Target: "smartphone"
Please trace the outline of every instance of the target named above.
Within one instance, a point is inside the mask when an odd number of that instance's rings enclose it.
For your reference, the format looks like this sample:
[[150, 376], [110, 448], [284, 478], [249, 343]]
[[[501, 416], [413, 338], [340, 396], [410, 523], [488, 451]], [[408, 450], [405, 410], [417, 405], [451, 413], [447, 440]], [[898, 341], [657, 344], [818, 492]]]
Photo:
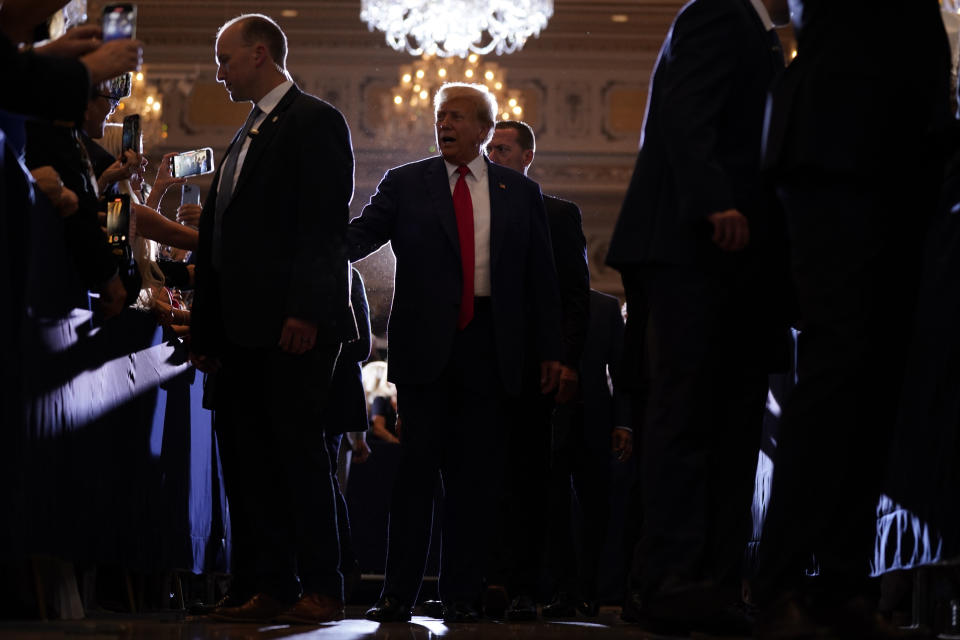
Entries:
[[136, 5], [131, 3], [118, 3], [105, 5], [102, 12], [102, 25], [103, 41], [125, 38], [131, 39], [135, 37], [136, 25]]
[[115, 253], [124, 253], [128, 247], [128, 238], [130, 218], [130, 196], [126, 194], [121, 194], [107, 201], [107, 230], [108, 240]]
[[139, 114], [132, 114], [123, 118], [122, 141], [122, 152], [131, 149], [138, 153], [142, 153], [142, 140]]
[[189, 184], [182, 184], [182, 192], [181, 205], [191, 204], [200, 205], [200, 189], [197, 185]]
[[132, 73], [127, 73], [106, 81], [107, 87], [107, 92], [113, 99], [120, 100], [131, 97], [132, 87]]
[[171, 169], [171, 176], [179, 178], [208, 174], [214, 171], [214, 161], [213, 150], [209, 147], [181, 153], [174, 156]]

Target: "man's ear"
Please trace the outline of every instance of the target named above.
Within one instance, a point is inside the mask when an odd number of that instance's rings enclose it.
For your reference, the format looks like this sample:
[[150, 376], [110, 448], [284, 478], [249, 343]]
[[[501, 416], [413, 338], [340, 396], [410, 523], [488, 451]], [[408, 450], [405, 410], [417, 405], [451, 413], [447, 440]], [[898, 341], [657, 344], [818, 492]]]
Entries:
[[534, 158], [534, 152], [531, 148], [523, 151], [522, 158], [522, 162], [524, 167], [529, 166], [532, 162]]
[[256, 67], [259, 67], [266, 62], [269, 56], [266, 47], [261, 43], [255, 44], [253, 49], [254, 61]]

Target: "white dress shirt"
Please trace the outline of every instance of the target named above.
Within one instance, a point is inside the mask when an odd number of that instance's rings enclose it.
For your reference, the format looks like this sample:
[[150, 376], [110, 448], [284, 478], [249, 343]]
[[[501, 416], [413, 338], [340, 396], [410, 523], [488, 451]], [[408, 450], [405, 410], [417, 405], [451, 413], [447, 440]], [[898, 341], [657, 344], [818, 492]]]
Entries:
[[761, 0], [751, 0], [752, 5], [758, 15], [766, 30], [771, 30], [775, 28], [775, 26], [766, 7]]
[[[490, 235], [491, 221], [488, 172], [486, 163], [483, 155], [479, 155], [466, 165], [470, 171], [465, 180], [470, 192], [473, 209], [474, 235], [474, 296], [491, 296], [490, 259]], [[458, 166], [445, 160], [452, 195], [459, 177]]]

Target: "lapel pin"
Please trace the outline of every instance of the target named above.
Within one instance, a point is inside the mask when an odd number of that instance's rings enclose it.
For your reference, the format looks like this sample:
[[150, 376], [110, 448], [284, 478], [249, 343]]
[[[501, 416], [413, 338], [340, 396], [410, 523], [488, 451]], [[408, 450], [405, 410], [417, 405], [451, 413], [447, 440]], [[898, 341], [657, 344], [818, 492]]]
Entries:
[[278, 116], [275, 115], [272, 119], [272, 123], [273, 121], [274, 123], [278, 121]]
[[499, 188], [504, 189], [505, 191], [506, 187], [504, 183], [503, 183], [499, 183]]

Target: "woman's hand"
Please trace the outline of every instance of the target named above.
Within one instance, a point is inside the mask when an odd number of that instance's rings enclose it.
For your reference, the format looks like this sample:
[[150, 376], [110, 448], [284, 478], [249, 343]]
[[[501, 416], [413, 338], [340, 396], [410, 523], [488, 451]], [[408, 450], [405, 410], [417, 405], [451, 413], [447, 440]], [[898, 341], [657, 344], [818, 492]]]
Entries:
[[177, 209], [176, 220], [182, 224], [194, 227], [198, 227], [202, 211], [202, 206], [195, 204], [184, 204]]
[[139, 156], [135, 151], [128, 149], [122, 153], [120, 157], [103, 172], [98, 180], [98, 189], [102, 193], [112, 185], [123, 180], [128, 180], [136, 173], [140, 166], [141, 160]]
[[170, 186], [185, 184], [186, 178], [178, 178], [171, 175], [172, 158], [177, 154], [174, 151], [163, 155], [157, 169], [157, 174], [153, 185], [153, 189], [162, 193], [166, 191]]

